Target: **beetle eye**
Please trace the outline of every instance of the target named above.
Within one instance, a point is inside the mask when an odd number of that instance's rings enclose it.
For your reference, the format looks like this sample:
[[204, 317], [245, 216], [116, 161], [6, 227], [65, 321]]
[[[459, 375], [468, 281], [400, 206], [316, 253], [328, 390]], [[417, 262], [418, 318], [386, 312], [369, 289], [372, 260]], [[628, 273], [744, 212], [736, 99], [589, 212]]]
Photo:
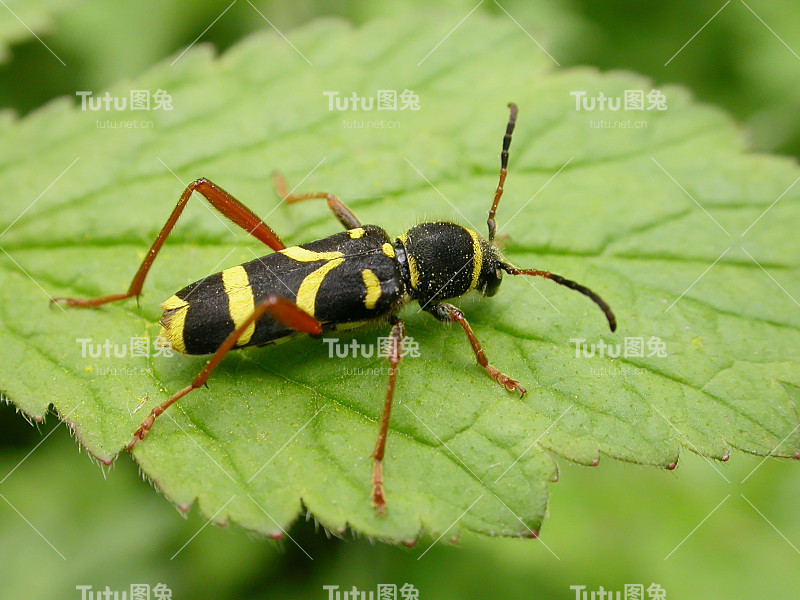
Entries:
[[492, 296], [496, 294], [500, 284], [502, 280], [503, 271], [499, 265], [495, 267], [493, 276], [491, 275], [487, 276], [484, 291], [484, 295], [488, 296]]

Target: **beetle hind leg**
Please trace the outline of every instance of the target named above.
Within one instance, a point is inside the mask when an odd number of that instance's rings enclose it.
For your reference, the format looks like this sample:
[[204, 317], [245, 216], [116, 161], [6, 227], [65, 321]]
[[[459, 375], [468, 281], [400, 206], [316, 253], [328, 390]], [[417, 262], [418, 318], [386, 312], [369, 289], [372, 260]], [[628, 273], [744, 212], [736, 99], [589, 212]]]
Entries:
[[265, 314], [269, 313], [275, 320], [296, 331], [312, 335], [321, 335], [323, 326], [314, 318], [295, 305], [292, 301], [278, 295], [270, 295], [265, 298], [257, 305], [253, 311], [223, 342], [214, 353], [208, 362], [192, 381], [189, 385], [173, 395], [164, 402], [154, 408], [136, 431], [127, 447], [130, 452], [137, 442], [143, 440], [153, 425], [156, 419], [172, 405], [192, 391], [206, 384], [209, 376], [248, 328]]
[[127, 292], [85, 299], [64, 297], [53, 298], [51, 302], [73, 307], [84, 308], [96, 307], [109, 303], [140, 296], [147, 275], [162, 246], [172, 231], [193, 193], [197, 191], [216, 209], [225, 217], [277, 252], [286, 246], [275, 232], [248, 208], [227, 191], [205, 178], [201, 178], [194, 181], [185, 188], [171, 214], [149, 250], [130, 284]]

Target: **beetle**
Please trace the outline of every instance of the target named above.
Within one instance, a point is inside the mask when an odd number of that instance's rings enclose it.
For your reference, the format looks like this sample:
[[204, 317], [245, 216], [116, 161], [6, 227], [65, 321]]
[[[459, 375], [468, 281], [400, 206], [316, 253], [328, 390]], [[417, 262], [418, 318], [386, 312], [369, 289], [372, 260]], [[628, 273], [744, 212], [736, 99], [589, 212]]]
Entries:
[[587, 296], [601, 308], [612, 332], [616, 330], [616, 318], [607, 303], [589, 288], [545, 270], [517, 268], [505, 259], [494, 241], [496, 233], [495, 215], [504, 190], [511, 140], [518, 112], [517, 106], [512, 103], [502, 146], [499, 180], [487, 220], [488, 237], [452, 222], [426, 222], [414, 226], [393, 241], [382, 227], [363, 224], [337, 196], [323, 192], [296, 194], [287, 192], [286, 183], [277, 172], [273, 178], [281, 200], [289, 203], [322, 198], [346, 231], [304, 244], [287, 248], [275, 232], [229, 193], [204, 177], [187, 186], [136, 273], [127, 292], [92, 298], [56, 298], [52, 301], [74, 307], [93, 307], [140, 296], [146, 275], [193, 193], [197, 191], [221, 214], [271, 248], [273, 253], [215, 274], [183, 288], [162, 304], [161, 335], [179, 353], [212, 356], [191, 383], [154, 408], [136, 431], [127, 449], [144, 439], [157, 418], [175, 402], [206, 383], [210, 375], [229, 351], [249, 346], [262, 346], [299, 333], [319, 337], [323, 332], [381, 321], [390, 322], [389, 380], [373, 456], [372, 503], [381, 514], [386, 506], [382, 468], [398, 365], [406, 329], [396, 313], [411, 300], [440, 321], [457, 323], [463, 328], [480, 367], [506, 390], [527, 393], [520, 383], [492, 366], [461, 310], [447, 301], [474, 291], [487, 297], [496, 294], [504, 274], [544, 277]]

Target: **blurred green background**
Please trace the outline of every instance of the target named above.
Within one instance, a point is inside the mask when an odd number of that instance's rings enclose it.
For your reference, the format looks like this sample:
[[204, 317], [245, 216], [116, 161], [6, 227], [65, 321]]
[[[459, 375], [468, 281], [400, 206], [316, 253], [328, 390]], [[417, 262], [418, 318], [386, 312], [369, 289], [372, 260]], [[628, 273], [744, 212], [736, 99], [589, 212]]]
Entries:
[[[458, 598], [575, 598], [571, 585], [622, 591], [625, 584], [662, 585], [668, 598], [793, 598], [800, 587], [800, 521], [795, 517], [800, 476], [797, 465], [734, 453], [728, 463], [712, 465], [687, 451], [673, 473], [604, 460], [598, 469], [580, 467], [560, 461], [561, 481], [552, 488], [550, 512], [539, 541], [466, 537], [455, 542], [443, 540], [419, 558], [433, 540], [423, 538], [415, 548], [394, 548], [354, 538], [331, 539], [311, 521], [298, 522], [289, 533], [313, 560], [290, 541], [261, 540], [233, 528], [204, 527], [204, 521], [193, 512], [185, 519], [138, 476], [134, 462], [126, 455], [104, 472], [85, 456], [56, 418], [32, 428], [11, 406], [0, 405], [0, 598], [80, 598], [76, 585], [123, 590], [133, 583], [167, 583], [176, 598], [328, 598], [324, 585], [374, 590], [377, 583], [414, 584], [422, 600]], [[790, 0], [640, 2], [575, 0], [530, 2], [482, 2], [476, 9], [505, 19], [507, 11], [565, 67], [591, 64], [603, 70], [629, 69], [651, 76], [657, 84], [683, 83], [703, 102], [721, 105], [743, 123], [754, 150], [800, 156], [800, 8]], [[0, 47], [0, 107], [24, 115], [55, 97], [102, 88], [145, 71], [148, 66], [180, 51], [199, 37], [222, 52], [250, 32], [268, 26], [241, 0], [205, 32], [231, 1], [137, 3], [52, 0], [41, 3], [7, 3], [70, 68], [63, 67], [45, 46], [27, 32], [5, 6], [0, 6], [0, 39], [12, 40], [7, 48]], [[429, 19], [455, 26], [478, 2], [302, 2], [252, 2], [289, 38], [292, 28], [322, 16], [335, 16], [356, 24], [405, 11], [417, 14], [422, 28]]]

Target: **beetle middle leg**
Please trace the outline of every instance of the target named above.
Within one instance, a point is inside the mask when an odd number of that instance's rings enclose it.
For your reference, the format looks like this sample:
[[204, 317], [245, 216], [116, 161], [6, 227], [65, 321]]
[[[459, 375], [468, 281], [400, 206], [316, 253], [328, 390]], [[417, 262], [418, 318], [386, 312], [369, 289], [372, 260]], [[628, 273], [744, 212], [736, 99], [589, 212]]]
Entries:
[[379, 432], [373, 455], [374, 460], [372, 502], [379, 513], [383, 513], [386, 503], [383, 485], [383, 471], [382, 466], [394, 393], [397, 367], [401, 359], [402, 345], [405, 338], [405, 327], [403, 322], [395, 316], [392, 321], [393, 325], [390, 336], [392, 342], [391, 349], [388, 359], [390, 363], [388, 388], [380, 424]]
[[334, 215], [346, 229], [355, 229], [361, 227], [361, 223], [351, 210], [337, 197], [331, 194], [324, 192], [316, 192], [300, 194], [288, 193], [285, 180], [279, 173], [275, 172], [273, 178], [277, 194], [287, 203], [292, 203], [310, 199], [327, 199], [328, 206]]
[[237, 327], [222, 343], [205, 366], [192, 381], [189, 385], [173, 395], [161, 404], [155, 407], [134, 434], [133, 438], [126, 448], [130, 451], [138, 441], [143, 440], [154, 423], [155, 419], [165, 412], [171, 405], [192, 391], [204, 385], [212, 372], [219, 364], [225, 356], [235, 345], [241, 336], [248, 328], [265, 314], [269, 313], [275, 320], [296, 331], [312, 335], [318, 335], [322, 333], [322, 325], [314, 318], [296, 306], [292, 301], [277, 295], [269, 295], [258, 304], [248, 318]]
[[461, 310], [449, 303], [438, 303], [429, 305], [423, 309], [430, 313], [438, 319], [445, 322], [457, 322], [464, 330], [472, 347], [478, 363], [492, 378], [509, 391], [518, 390], [523, 397], [526, 393], [526, 389], [517, 381], [504, 374], [496, 368], [490, 365], [484, 351]]

